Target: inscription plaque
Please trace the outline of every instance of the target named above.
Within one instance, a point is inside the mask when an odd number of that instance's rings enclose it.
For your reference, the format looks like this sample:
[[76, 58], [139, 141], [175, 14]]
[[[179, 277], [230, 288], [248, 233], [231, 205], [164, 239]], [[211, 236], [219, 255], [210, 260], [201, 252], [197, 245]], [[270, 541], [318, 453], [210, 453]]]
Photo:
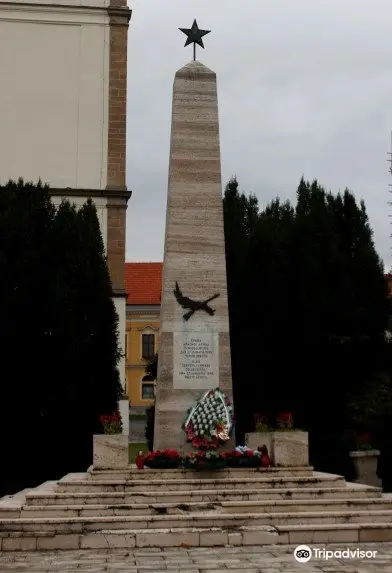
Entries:
[[192, 333], [174, 333], [173, 372], [173, 388], [178, 389], [212, 389], [219, 386], [219, 334], [213, 333], [194, 332]]

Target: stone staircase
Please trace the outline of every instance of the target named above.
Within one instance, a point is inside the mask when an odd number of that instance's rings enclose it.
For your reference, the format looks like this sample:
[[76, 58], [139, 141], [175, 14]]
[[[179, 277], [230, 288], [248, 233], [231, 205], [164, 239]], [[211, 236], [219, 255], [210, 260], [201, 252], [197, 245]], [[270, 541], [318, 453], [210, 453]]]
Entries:
[[182, 470], [138, 470], [131, 466], [128, 470], [97, 471], [92, 469], [82, 474], [69, 474], [57, 482], [47, 482], [32, 490], [28, 490], [0, 499], [0, 546], [2, 551], [104, 548], [192, 546], [209, 546], [319, 543], [392, 541], [392, 497], [376, 488], [346, 482], [341, 476], [315, 472], [310, 468], [228, 469], [202, 473]]

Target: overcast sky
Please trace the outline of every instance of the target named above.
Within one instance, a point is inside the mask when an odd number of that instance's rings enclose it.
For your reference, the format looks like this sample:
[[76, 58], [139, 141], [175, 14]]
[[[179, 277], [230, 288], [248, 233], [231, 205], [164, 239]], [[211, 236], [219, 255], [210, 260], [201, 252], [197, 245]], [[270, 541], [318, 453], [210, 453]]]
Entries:
[[293, 197], [302, 174], [309, 180], [315, 178], [334, 193], [349, 187], [357, 197], [365, 199], [377, 247], [388, 271], [392, 264], [390, 214], [388, 184], [392, 182], [387, 163], [392, 122], [392, 2], [386, 0], [208, 0], [129, 0], [133, 13], [129, 28], [128, 86], [127, 185], [134, 192], [128, 206], [127, 233], [127, 261], [159, 261], [163, 258], [170, 133], [172, 87], [175, 71], [192, 59], [192, 47], [183, 48], [186, 38], [177, 28], [190, 28], [195, 17], [200, 28], [212, 30], [204, 39], [205, 50], [198, 48], [198, 59], [218, 74], [223, 185], [236, 173], [242, 190], [256, 194], [262, 207], [277, 195], [284, 199]]

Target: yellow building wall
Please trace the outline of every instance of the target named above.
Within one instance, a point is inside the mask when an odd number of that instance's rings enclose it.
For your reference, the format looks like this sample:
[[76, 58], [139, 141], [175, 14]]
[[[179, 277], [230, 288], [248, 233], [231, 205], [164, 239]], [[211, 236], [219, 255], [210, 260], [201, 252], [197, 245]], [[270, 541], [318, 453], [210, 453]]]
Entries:
[[159, 338], [159, 319], [156, 317], [142, 319], [138, 317], [132, 317], [127, 310], [126, 343], [126, 365], [127, 387], [127, 394], [131, 407], [146, 408], [152, 404], [154, 400], [142, 399], [142, 378], [146, 375], [145, 370], [148, 360], [142, 358], [142, 334], [154, 334], [155, 354], [158, 350]]

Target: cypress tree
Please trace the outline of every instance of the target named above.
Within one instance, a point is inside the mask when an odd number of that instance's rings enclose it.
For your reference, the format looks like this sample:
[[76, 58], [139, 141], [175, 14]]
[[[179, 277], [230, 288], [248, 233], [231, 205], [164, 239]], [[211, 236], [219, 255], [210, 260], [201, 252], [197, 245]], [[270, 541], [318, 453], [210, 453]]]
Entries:
[[50, 199], [50, 191], [47, 186], [20, 182], [11, 182], [0, 188], [0, 340], [4, 375], [0, 381], [0, 388], [4, 427], [8, 429], [0, 439], [4, 469], [0, 481], [0, 493], [7, 493], [51, 479], [56, 479], [71, 471], [85, 471], [92, 461], [92, 433], [101, 430], [99, 415], [115, 410], [120, 391], [119, 375], [117, 365], [120, 356], [117, 328], [118, 321], [111, 295], [111, 285], [95, 207], [90, 200], [79, 210], [65, 200], [56, 211]]
[[[244, 430], [251, 431], [253, 413], [266, 413], [273, 419], [281, 410], [292, 410], [297, 426], [311, 430], [311, 460], [323, 470], [348, 472], [344, 460], [347, 456], [342, 447], [342, 435], [350, 420], [347, 416], [347, 400], [352, 389], [364, 386], [377, 372], [387, 319], [386, 292], [382, 264], [376, 252], [364, 203], [356, 201], [350, 190], [336, 196], [326, 191], [317, 181], [307, 182], [302, 178], [298, 187], [295, 205], [275, 199], [259, 212], [256, 205], [251, 229], [247, 225], [247, 199], [238, 192], [238, 182], [231, 182], [224, 199], [225, 226], [234, 387], [237, 413]], [[315, 394], [320, 396], [320, 400], [314, 401]]]

